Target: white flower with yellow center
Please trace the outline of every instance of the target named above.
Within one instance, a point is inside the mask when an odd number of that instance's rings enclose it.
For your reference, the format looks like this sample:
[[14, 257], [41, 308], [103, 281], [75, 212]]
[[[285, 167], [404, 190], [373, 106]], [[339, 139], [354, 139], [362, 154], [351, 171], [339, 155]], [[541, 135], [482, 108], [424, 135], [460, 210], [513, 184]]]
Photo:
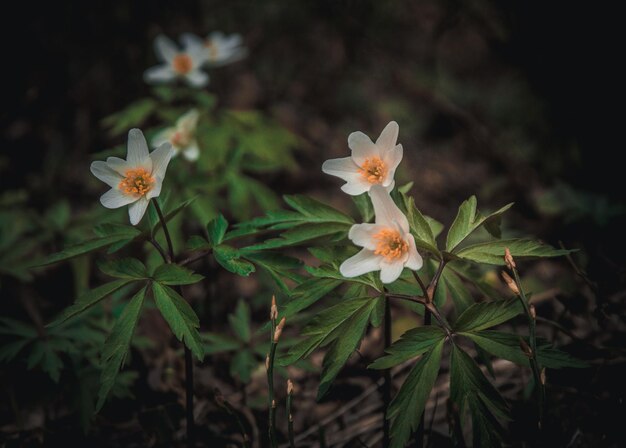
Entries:
[[414, 237], [410, 232], [407, 218], [396, 205], [385, 188], [380, 185], [373, 185], [369, 192], [375, 213], [375, 223], [356, 224], [351, 227], [348, 237], [355, 245], [363, 247], [361, 251], [341, 264], [340, 271], [343, 276], [350, 278], [359, 276], [369, 272], [380, 270], [380, 278], [383, 283], [391, 283], [399, 277], [405, 267], [414, 270], [418, 270], [423, 266], [423, 261], [416, 247]]
[[196, 46], [184, 45], [182, 52], [173, 41], [163, 35], [159, 35], [155, 40], [155, 50], [157, 57], [162, 64], [151, 68], [145, 71], [144, 76], [145, 81], [151, 84], [167, 83], [179, 78], [184, 80], [191, 86], [200, 88], [206, 86], [209, 80], [209, 75], [200, 69], [202, 65], [206, 62], [206, 53]]
[[206, 58], [205, 62], [207, 66], [218, 67], [234, 62], [243, 58], [247, 55], [247, 50], [242, 44], [242, 37], [238, 34], [233, 34], [226, 36], [221, 32], [217, 31], [212, 33], [204, 39], [190, 33], [186, 33], [181, 37], [181, 41], [189, 48], [197, 48], [204, 52]]
[[175, 126], [164, 129], [154, 136], [151, 142], [153, 146], [159, 146], [168, 141], [172, 146], [174, 150], [174, 155], [181, 153], [186, 160], [193, 161], [197, 160], [199, 156], [199, 149], [196, 137], [196, 130], [199, 117], [199, 113], [197, 109], [192, 109], [178, 119]]
[[158, 197], [161, 191], [163, 179], [170, 160], [174, 152], [170, 143], [166, 142], [161, 145], [150, 154], [143, 133], [138, 129], [131, 129], [128, 134], [127, 155], [126, 160], [116, 157], [110, 157], [105, 161], [94, 161], [91, 165], [90, 169], [93, 175], [110, 186], [110, 190], [101, 196], [100, 201], [105, 208], [113, 209], [128, 205], [131, 225], [136, 225], [140, 222], [149, 204], [150, 199]]
[[370, 190], [373, 185], [380, 185], [391, 191], [395, 184], [394, 178], [395, 172], [403, 157], [403, 149], [401, 144], [396, 145], [399, 129], [398, 124], [393, 120], [383, 130], [375, 143], [366, 135], [361, 132], [352, 132], [348, 138], [348, 145], [352, 152], [350, 157], [327, 160], [322, 164], [322, 172], [339, 177], [347, 182], [340, 188], [345, 192], [351, 195], [359, 195]]

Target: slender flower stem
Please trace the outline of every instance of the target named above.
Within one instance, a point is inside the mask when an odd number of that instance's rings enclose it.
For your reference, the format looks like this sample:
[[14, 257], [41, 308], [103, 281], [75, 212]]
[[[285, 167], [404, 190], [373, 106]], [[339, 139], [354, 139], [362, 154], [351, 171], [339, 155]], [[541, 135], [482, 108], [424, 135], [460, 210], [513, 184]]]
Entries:
[[[187, 345], [183, 343], [185, 362], [185, 379], [186, 401], [186, 416], [187, 446], [190, 448], [195, 445], [194, 434], [193, 396], [193, 363], [192, 354]], [[168, 263], [172, 263], [174, 259], [174, 249], [167, 225], [166, 221], [156, 198], [153, 198], [151, 201], [160, 220], [166, 240], [168, 249], [168, 253], [164, 260]], [[158, 249], [160, 246], [153, 237], [152, 240], [153, 244], [163, 257], [163, 251]], [[179, 294], [183, 296], [182, 288], [177, 287]]]
[[293, 392], [293, 383], [288, 379], [287, 395], [286, 408], [288, 420], [288, 434], [289, 444], [290, 448], [295, 448], [295, 444], [294, 423], [292, 412]]
[[[415, 434], [415, 447], [424, 447], [425, 429], [425, 411], [421, 415], [420, 423]], [[424, 316], [423, 325], [428, 326], [432, 324], [432, 313], [426, 305], [424, 307]], [[412, 271], [413, 275], [420, 287], [423, 294], [428, 294], [428, 289], [423, 282], [421, 278], [416, 271]]]
[[544, 408], [546, 399], [544, 382], [541, 373], [541, 368], [538, 361], [537, 356], [536, 329], [536, 319], [534, 311], [531, 311], [531, 307], [525, 293], [516, 267], [513, 265], [509, 267], [513, 273], [515, 282], [519, 291], [518, 297], [523, 307], [528, 320], [530, 348], [531, 353], [529, 357], [538, 397], [538, 427], [542, 430]]
[[[392, 384], [391, 373], [391, 369], [389, 368], [383, 370], [384, 379], [383, 388], [383, 401], [384, 405], [383, 420], [383, 447], [388, 447], [390, 443], [390, 428], [389, 421], [387, 418], [387, 414], [391, 400], [391, 390]], [[390, 300], [386, 297], [384, 299], [385, 303], [384, 318], [384, 350], [386, 351], [392, 343], [392, 325]]]
[[275, 297], [273, 297], [270, 315], [271, 329], [270, 342], [271, 340], [270, 352], [267, 357], [266, 361], [266, 365], [268, 385], [269, 424], [268, 430], [270, 443], [272, 448], [276, 448], [278, 445], [276, 434], [276, 406], [274, 386], [274, 364], [277, 347], [280, 336], [285, 323], [285, 317], [279, 322], [281, 323], [276, 324], [278, 313], [276, 305]]

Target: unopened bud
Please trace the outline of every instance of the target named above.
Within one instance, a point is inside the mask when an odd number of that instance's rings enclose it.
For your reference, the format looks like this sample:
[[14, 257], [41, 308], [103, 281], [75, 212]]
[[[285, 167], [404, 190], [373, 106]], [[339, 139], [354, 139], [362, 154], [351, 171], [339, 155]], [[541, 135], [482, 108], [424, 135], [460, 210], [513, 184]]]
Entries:
[[521, 294], [517, 285], [513, 279], [507, 272], [503, 271], [501, 274], [504, 281], [507, 285], [510, 290], [517, 295]]
[[276, 401], [274, 400], [272, 400], [272, 408], [276, 408]]
[[269, 370], [270, 360], [269, 353], [267, 356], [266, 354], [265, 367], [266, 365], [266, 370]]
[[274, 334], [274, 339], [273, 339], [275, 343], [279, 341], [281, 335], [285, 324], [286, 319], [283, 317], [276, 327]]
[[542, 368], [540, 374], [540, 378], [542, 385], [544, 385], [545, 387], [546, 381], [546, 369], [544, 368]]
[[505, 248], [505, 252], [504, 259], [507, 266], [510, 270], [512, 270], [517, 267], [516, 266], [514, 259], [509, 249], [510, 248]]
[[272, 296], [272, 301], [270, 315], [270, 319], [274, 321], [275, 320], [278, 318], [278, 312], [275, 295]]
[[287, 394], [289, 395], [293, 394], [294, 390], [294, 386], [292, 381], [289, 378], [287, 381]]
[[520, 338], [520, 347], [524, 353], [529, 359], [533, 357], [533, 353], [531, 348], [526, 342], [524, 339]]
[[534, 305], [532, 304], [530, 304], [529, 309], [530, 314], [534, 321], [535, 320], [536, 320], [537, 315], [536, 314], [536, 309]]

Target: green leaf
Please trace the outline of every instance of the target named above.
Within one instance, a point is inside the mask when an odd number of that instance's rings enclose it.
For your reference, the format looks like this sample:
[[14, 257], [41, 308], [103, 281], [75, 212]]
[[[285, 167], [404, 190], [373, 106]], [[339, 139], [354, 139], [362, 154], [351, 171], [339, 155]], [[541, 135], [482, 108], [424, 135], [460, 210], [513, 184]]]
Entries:
[[119, 112], [108, 116], [103, 119], [102, 123], [105, 127], [110, 128], [109, 133], [112, 136], [117, 136], [122, 134], [135, 127], [140, 127], [144, 122], [158, 107], [158, 102], [151, 98], [142, 98], [128, 105], [126, 108]]
[[188, 285], [196, 283], [200, 281], [204, 278], [202, 275], [194, 273], [193, 271], [185, 267], [170, 263], [158, 266], [155, 270], [153, 276], [154, 280], [164, 285]]
[[349, 318], [341, 325], [341, 329], [336, 329], [335, 332], [339, 333], [330, 345], [322, 364], [322, 369], [319, 387], [317, 397], [318, 401], [326, 394], [335, 378], [353, 353], [358, 347], [367, 329], [370, 318], [370, 314], [377, 304], [377, 300], [373, 299], [369, 299], [364, 305], [351, 314]]
[[477, 204], [476, 197], [472, 196], [467, 200], [463, 202], [459, 208], [458, 213], [447, 235], [446, 248], [447, 252], [453, 252], [455, 248], [473, 232], [481, 226], [487, 224], [491, 221], [496, 220], [505, 212], [512, 207], [513, 203], [508, 204], [491, 214], [483, 217], [477, 210]]
[[428, 398], [438, 375], [444, 342], [441, 338], [413, 367], [399, 391], [390, 404], [386, 418], [392, 421], [390, 429], [391, 437], [390, 447], [401, 448], [405, 446], [411, 435], [418, 427]]
[[234, 377], [238, 377], [241, 382], [246, 383], [250, 381], [252, 372], [260, 363], [255, 357], [251, 351], [247, 349], [242, 349], [236, 353], [231, 360], [230, 367], [230, 374]]
[[125, 235], [113, 235], [105, 237], [90, 240], [70, 246], [59, 252], [51, 255], [35, 263], [32, 267], [44, 266], [73, 258], [108, 246], [129, 238]]
[[474, 332], [489, 328], [508, 321], [522, 312], [522, 306], [517, 298], [512, 299], [495, 301], [491, 302], [483, 302], [474, 304], [467, 309], [459, 316], [454, 325], [455, 332]]
[[365, 223], [370, 222], [374, 217], [374, 212], [372, 204], [368, 194], [364, 193], [359, 195], [351, 197], [357, 208], [362, 218], [362, 222]]
[[[189, 205], [193, 203], [197, 198], [199, 196], [195, 196], [181, 203], [180, 204], [164, 214], [164, 222], [168, 223]], [[151, 234], [155, 234], [162, 226], [161, 220], [158, 220], [154, 226], [151, 226], [151, 230], [144, 232], [143, 235], [146, 236]]]
[[241, 276], [246, 276], [255, 271], [254, 265], [240, 258], [241, 254], [239, 250], [231, 246], [222, 244], [218, 246], [214, 247], [213, 254], [218, 263], [228, 271]]
[[140, 313], [145, 298], [147, 286], [145, 286], [133, 296], [114, 325], [112, 330], [105, 343], [102, 354], [102, 370], [100, 380], [100, 386], [96, 408], [96, 413], [101, 409], [114, 384], [119, 371], [123, 366], [130, 347], [130, 344]]
[[446, 287], [451, 297], [458, 316], [475, 303], [470, 291], [465, 286], [460, 278], [450, 269], [445, 269], [442, 274], [442, 280]]
[[302, 310], [307, 308], [315, 303], [319, 300], [327, 295], [342, 284], [342, 280], [330, 279], [314, 279], [316, 278], [305, 281], [294, 289], [293, 288], [291, 299], [284, 308], [280, 310], [280, 317], [290, 317]]
[[258, 244], [243, 248], [242, 252], [280, 248], [297, 245], [314, 240], [319, 238], [331, 236], [338, 234], [347, 237], [348, 232], [351, 225], [344, 223], [324, 223], [320, 224], [314, 223], [307, 223], [287, 230], [280, 235], [280, 237], [270, 239]]
[[512, 255], [517, 258], [528, 257], [553, 257], [567, 255], [575, 250], [556, 249], [551, 246], [533, 240], [525, 239], [511, 239], [509, 240], [501, 240], [482, 243], [471, 245], [464, 248], [457, 252], [456, 256], [466, 260], [482, 263], [497, 265], [504, 265], [504, 250], [508, 247]]
[[269, 252], [250, 252], [245, 254], [245, 258], [268, 272], [281, 289], [289, 295], [290, 290], [283, 278], [291, 280], [297, 283], [301, 282], [301, 275], [293, 271], [302, 267], [302, 262], [298, 259], [277, 253]]
[[204, 343], [204, 351], [205, 355], [220, 353], [239, 350], [242, 346], [241, 342], [231, 337], [215, 333], [206, 332], [201, 334], [201, 337]]
[[92, 290], [88, 291], [78, 298], [74, 304], [64, 310], [61, 315], [46, 326], [50, 328], [58, 326], [67, 320], [75, 316], [84, 312], [98, 303], [104, 298], [132, 282], [132, 279], [121, 279], [100, 286]]
[[232, 329], [243, 342], [249, 343], [251, 339], [250, 322], [251, 322], [250, 311], [249, 307], [245, 301], [239, 300], [234, 314], [229, 314], [228, 319]]
[[395, 342], [385, 350], [386, 355], [375, 360], [368, 368], [375, 369], [386, 369], [395, 366], [427, 352], [435, 344], [445, 339], [446, 335], [442, 329], [436, 326], [424, 326], [411, 329], [404, 333], [399, 340]]
[[222, 214], [220, 213], [217, 217], [211, 220], [207, 225], [208, 236], [208, 240], [212, 248], [222, 243], [225, 235], [228, 228], [228, 222]]
[[301, 213], [303, 216], [325, 222], [329, 222], [342, 223], [350, 225], [354, 224], [354, 220], [349, 216], [329, 206], [307, 196], [301, 195], [287, 195], [283, 197], [286, 203], [295, 210]]
[[440, 253], [430, 224], [415, 205], [413, 198], [403, 195], [407, 212], [407, 217], [411, 231], [415, 238], [416, 246], [426, 250], [440, 257]]
[[98, 262], [98, 268], [104, 273], [112, 277], [127, 279], [141, 280], [142, 279], [148, 278], [147, 270], [144, 264], [140, 261], [134, 258], [122, 258], [124, 259], [110, 260], [102, 262]]
[[141, 233], [136, 227], [129, 225], [117, 223], [103, 223], [94, 227], [94, 232], [97, 236], [101, 237], [116, 236], [125, 236], [128, 238], [133, 238], [137, 236]]
[[204, 354], [201, 339], [198, 330], [200, 325], [198, 317], [189, 304], [175, 291], [169, 287], [153, 282], [152, 287], [155, 302], [162, 315], [169, 325], [175, 336], [189, 348], [198, 360], [202, 361]]
[[[459, 333], [470, 339], [483, 349], [494, 356], [510, 361], [523, 366], [530, 367], [530, 363], [528, 358], [521, 349], [520, 344], [521, 336], [490, 330], [473, 333]], [[557, 369], [566, 367], [575, 368], [583, 368], [589, 366], [584, 362], [577, 359], [545, 342], [539, 343], [538, 340], [537, 355], [539, 364], [543, 367]], [[524, 336], [524, 340], [528, 344], [528, 338]]]

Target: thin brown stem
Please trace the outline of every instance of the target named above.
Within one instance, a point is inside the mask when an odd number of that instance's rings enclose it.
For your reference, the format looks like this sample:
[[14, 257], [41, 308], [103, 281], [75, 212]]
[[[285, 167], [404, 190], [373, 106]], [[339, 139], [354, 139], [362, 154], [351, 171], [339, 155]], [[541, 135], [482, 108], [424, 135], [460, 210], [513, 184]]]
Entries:
[[[388, 409], [391, 402], [391, 370], [388, 368], [383, 371], [384, 380], [383, 389], [383, 401], [384, 405], [383, 420], [383, 447], [388, 447], [390, 443], [390, 428], [389, 421], [387, 418]], [[384, 350], [386, 351], [391, 344], [392, 336], [392, 324], [390, 300], [385, 296], [384, 333]]]
[[411, 272], [419, 285], [420, 286], [422, 295], [426, 295], [427, 291], [427, 289], [423, 281], [416, 271], [411, 270]]

